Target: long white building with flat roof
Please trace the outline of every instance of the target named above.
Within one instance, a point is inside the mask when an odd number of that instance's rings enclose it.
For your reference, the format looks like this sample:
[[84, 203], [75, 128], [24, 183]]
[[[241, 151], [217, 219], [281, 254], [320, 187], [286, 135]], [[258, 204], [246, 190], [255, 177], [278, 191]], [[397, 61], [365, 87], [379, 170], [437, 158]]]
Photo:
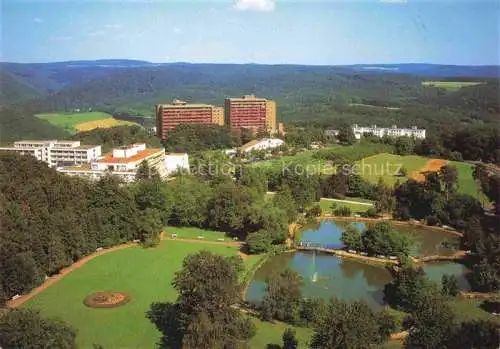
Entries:
[[415, 126], [408, 128], [399, 128], [395, 125], [389, 128], [379, 127], [375, 125], [369, 126], [359, 126], [355, 123], [352, 127], [354, 135], [359, 140], [363, 134], [373, 134], [373, 135], [381, 138], [385, 136], [392, 137], [401, 137], [405, 136], [414, 138], [419, 139], [426, 139], [426, 129], [419, 129]]
[[30, 155], [41, 161], [45, 162], [51, 167], [55, 167], [62, 164], [69, 165], [76, 165], [88, 163], [99, 158], [101, 155], [101, 145], [81, 145], [80, 141], [58, 140], [24, 140], [14, 142], [12, 147], [0, 147], [0, 151], [15, 152], [24, 155]]
[[137, 143], [115, 149], [111, 152], [96, 160], [91, 161], [90, 164], [85, 164], [74, 166], [58, 167], [57, 171], [69, 175], [83, 177], [92, 180], [97, 180], [109, 174], [117, 176], [126, 182], [133, 182], [136, 178], [137, 171], [142, 162], [146, 161], [150, 169], [156, 169], [161, 178], [167, 177], [167, 170], [165, 164], [165, 153], [164, 149], [158, 148], [146, 148], [146, 144], [142, 143]]

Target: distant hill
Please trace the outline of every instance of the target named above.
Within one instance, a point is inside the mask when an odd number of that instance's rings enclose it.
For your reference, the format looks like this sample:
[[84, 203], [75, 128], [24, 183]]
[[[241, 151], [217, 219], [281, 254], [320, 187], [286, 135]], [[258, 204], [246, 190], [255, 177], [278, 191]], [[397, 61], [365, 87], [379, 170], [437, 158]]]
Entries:
[[[76, 109], [100, 111], [123, 117], [146, 116], [152, 117], [156, 103], [167, 103], [176, 98], [192, 102], [222, 104], [225, 97], [252, 94], [277, 100], [278, 118], [286, 122], [294, 120], [320, 120], [328, 124], [347, 123], [375, 123], [379, 125], [415, 125], [426, 127], [449, 123], [493, 122], [498, 119], [498, 79], [490, 78], [498, 74], [498, 67], [484, 67], [413, 64], [326, 66], [241, 64], [224, 64], [154, 63], [130, 60], [99, 60], [95, 61], [77, 61], [35, 64], [0, 63], [1, 70], [11, 78], [6, 80], [7, 90], [17, 91], [18, 98], [1, 95], [0, 104], [13, 104], [25, 114], [34, 114], [50, 112], [68, 112]], [[482, 84], [449, 90], [422, 85], [426, 80], [476, 81]], [[383, 106], [388, 108], [361, 108], [356, 105]], [[33, 100], [29, 91], [37, 91]]]
[[42, 96], [35, 88], [21, 81], [20, 81], [8, 73], [0, 72], [0, 105], [5, 104], [9, 104], [22, 102], [31, 99]]
[[388, 73], [408, 74], [428, 78], [455, 78], [459, 77], [472, 78], [500, 78], [500, 66], [489, 65], [485, 66], [465, 66], [451, 65], [429, 64], [380, 64], [364, 65], [349, 65], [344, 67], [359, 71], [376, 71]]

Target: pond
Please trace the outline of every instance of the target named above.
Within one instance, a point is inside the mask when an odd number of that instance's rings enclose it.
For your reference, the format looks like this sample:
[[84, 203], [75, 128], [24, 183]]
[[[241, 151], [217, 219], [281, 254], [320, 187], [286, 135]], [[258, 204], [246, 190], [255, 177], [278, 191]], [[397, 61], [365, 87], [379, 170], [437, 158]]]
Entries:
[[[346, 301], [363, 300], [375, 309], [383, 306], [383, 289], [385, 284], [391, 281], [392, 277], [389, 271], [384, 267], [367, 264], [353, 259], [343, 258], [329, 254], [309, 252], [291, 252], [277, 255], [269, 258], [255, 274], [246, 293], [246, 300], [253, 303], [257, 303], [264, 297], [267, 276], [274, 272], [282, 270], [289, 267], [296, 271], [303, 277], [304, 284], [302, 292], [304, 297], [317, 297], [328, 299], [333, 296]], [[338, 224], [332, 221], [323, 221], [315, 229], [308, 227], [302, 232], [302, 240], [326, 244], [340, 244], [340, 236], [343, 229], [342, 224]], [[451, 262], [441, 262], [424, 265], [424, 269], [431, 280], [440, 284], [442, 274], [453, 274], [458, 278], [461, 289], [466, 290], [471, 289], [465, 277], [468, 270], [463, 265]], [[429, 245], [435, 247], [439, 238], [434, 238]], [[430, 253], [434, 253], [432, 248], [428, 247], [426, 251]], [[437, 235], [442, 232], [432, 232]], [[424, 240], [420, 246], [425, 246]]]
[[[449, 241], [458, 242], [458, 237], [452, 233], [419, 226], [403, 225], [393, 225], [393, 229], [407, 234], [411, 236], [415, 243], [412, 253], [415, 256], [419, 255], [422, 256], [434, 255], [438, 254], [443, 255], [453, 254], [453, 250], [442, 245], [444, 241]], [[342, 245], [341, 240], [342, 233], [349, 224], [354, 224], [360, 230], [366, 229], [366, 223], [354, 222], [324, 220], [319, 223], [305, 226], [301, 232], [301, 240], [316, 243], [338, 245]]]

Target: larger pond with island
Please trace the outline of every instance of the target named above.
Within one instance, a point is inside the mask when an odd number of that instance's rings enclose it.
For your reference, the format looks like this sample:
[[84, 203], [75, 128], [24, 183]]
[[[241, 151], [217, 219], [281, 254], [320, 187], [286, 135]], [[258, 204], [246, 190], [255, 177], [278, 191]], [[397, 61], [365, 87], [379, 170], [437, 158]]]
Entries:
[[[383, 265], [379, 266], [348, 258], [344, 258], [331, 254], [312, 252], [286, 252], [269, 258], [256, 272], [246, 292], [246, 300], [253, 303], [260, 302], [265, 292], [265, 279], [272, 273], [289, 267], [298, 272], [303, 278], [304, 283], [303, 290], [304, 297], [319, 297], [327, 299], [333, 296], [345, 300], [364, 300], [373, 307], [377, 308], [383, 305], [383, 288], [392, 278], [391, 274]], [[415, 246], [412, 252], [414, 256], [444, 255], [454, 253], [453, 249], [445, 247], [454, 244], [458, 238], [454, 233], [423, 227], [418, 227], [407, 225], [396, 225], [393, 229], [412, 235], [415, 241]], [[315, 225], [307, 226], [302, 229], [300, 240], [314, 243], [340, 245], [342, 232], [348, 224], [355, 224], [359, 229], [364, 229], [364, 223], [340, 222], [325, 220]], [[462, 290], [469, 290], [470, 286], [466, 278], [468, 269], [461, 264], [453, 262], [433, 262], [424, 265], [424, 269], [431, 280], [440, 283], [443, 274], [452, 274], [457, 277]]]

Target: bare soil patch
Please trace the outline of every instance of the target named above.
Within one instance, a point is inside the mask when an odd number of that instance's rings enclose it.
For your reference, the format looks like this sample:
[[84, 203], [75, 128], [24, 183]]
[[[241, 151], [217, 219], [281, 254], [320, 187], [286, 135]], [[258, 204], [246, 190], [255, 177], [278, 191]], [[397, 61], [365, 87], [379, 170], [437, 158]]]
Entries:
[[103, 292], [97, 292], [90, 295], [85, 298], [83, 302], [87, 307], [96, 308], [112, 308], [122, 306], [129, 302], [131, 298], [127, 294], [120, 292], [108, 291]]
[[422, 182], [425, 180], [425, 174], [429, 172], [435, 172], [439, 171], [440, 168], [448, 163], [448, 160], [440, 159], [431, 159], [420, 170], [410, 173], [409, 178], [411, 178], [417, 181]]

